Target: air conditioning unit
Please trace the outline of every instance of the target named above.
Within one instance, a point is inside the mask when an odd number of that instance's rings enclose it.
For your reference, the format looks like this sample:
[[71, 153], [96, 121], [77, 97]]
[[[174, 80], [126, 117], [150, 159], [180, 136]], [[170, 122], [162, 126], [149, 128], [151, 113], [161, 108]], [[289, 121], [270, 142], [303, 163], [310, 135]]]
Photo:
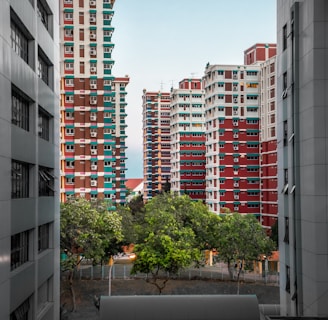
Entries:
[[238, 206], [234, 206], [234, 211], [238, 211], [239, 209], [239, 207]]
[[90, 135], [92, 137], [97, 137], [97, 132], [91, 132]]
[[93, 180], [91, 182], [91, 186], [97, 186], [97, 181]]
[[92, 115], [90, 117], [91, 122], [92, 121], [96, 121], [97, 119], [97, 117]]
[[238, 122], [233, 122], [233, 126], [238, 126]]
[[234, 138], [238, 138], [238, 134], [234, 134], [233, 137]]
[[90, 6], [95, 6], [96, 5], [96, 1], [90, 1], [89, 5], [90, 3]]
[[91, 170], [97, 170], [97, 165], [91, 165]]
[[90, 89], [97, 89], [97, 85], [95, 84], [90, 84]]
[[234, 162], [239, 162], [239, 159], [238, 158], [234, 158]]
[[91, 155], [97, 155], [97, 150], [91, 150]]
[[233, 102], [236, 103], [238, 103], [238, 98], [233, 98]]
[[97, 71], [96, 67], [91, 67], [90, 70], [92, 72], [96, 72]]
[[97, 104], [97, 100], [90, 100], [90, 104], [93, 105]]
[[233, 115], [237, 116], [238, 115], [238, 111], [233, 111]]
[[234, 195], [234, 199], [237, 200], [239, 199], [239, 195]]
[[96, 18], [94, 17], [90, 17], [90, 21], [91, 23], [95, 23], [96, 22]]
[[237, 91], [239, 89], [237, 87], [233, 87], [233, 91]]
[[238, 146], [234, 145], [233, 147], [233, 151], [234, 149], [235, 151], [238, 150]]
[[233, 186], [235, 187], [239, 187], [239, 183], [235, 182]]
[[90, 55], [96, 55], [96, 50], [91, 50], [90, 53]]
[[90, 39], [96, 39], [96, 34], [92, 33], [90, 35]]

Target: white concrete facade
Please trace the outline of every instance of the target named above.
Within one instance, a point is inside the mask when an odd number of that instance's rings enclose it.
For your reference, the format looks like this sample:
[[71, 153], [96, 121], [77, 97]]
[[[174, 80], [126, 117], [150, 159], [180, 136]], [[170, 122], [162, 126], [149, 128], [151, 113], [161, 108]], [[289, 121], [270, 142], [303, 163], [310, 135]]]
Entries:
[[328, 153], [327, 108], [328, 102], [327, 89], [328, 71], [327, 67], [328, 47], [327, 37], [328, 17], [328, 3], [324, 0], [307, 1], [277, 0], [278, 51], [277, 60], [278, 156], [279, 223], [281, 279], [280, 295], [282, 315], [297, 316], [328, 316], [328, 189], [327, 185], [328, 175], [327, 157]]
[[59, 319], [59, 139], [59, 30], [58, 1], [54, 0], [39, 1], [35, 0], [0, 0], [0, 174], [1, 178], [0, 185], [0, 319]]

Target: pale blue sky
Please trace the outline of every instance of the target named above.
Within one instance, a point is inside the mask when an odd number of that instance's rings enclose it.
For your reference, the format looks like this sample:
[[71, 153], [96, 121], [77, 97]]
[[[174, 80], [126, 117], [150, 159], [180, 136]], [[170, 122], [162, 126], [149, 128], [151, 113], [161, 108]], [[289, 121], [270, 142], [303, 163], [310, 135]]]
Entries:
[[115, 62], [113, 70], [113, 76], [130, 76], [130, 83], [127, 88], [127, 114], [127, 136], [127, 157], [127, 178], [143, 177], [142, 146], [142, 92], [144, 88], [150, 91], [169, 91], [172, 86], [176, 88], [180, 80], [193, 76], [202, 77], [207, 63], [216, 64], [243, 64], [243, 51], [258, 42], [271, 43], [276, 43], [276, 0], [137, 0], [116, 0], [114, 7], [115, 13], [112, 24], [115, 28], [112, 40], [115, 44], [113, 55]]

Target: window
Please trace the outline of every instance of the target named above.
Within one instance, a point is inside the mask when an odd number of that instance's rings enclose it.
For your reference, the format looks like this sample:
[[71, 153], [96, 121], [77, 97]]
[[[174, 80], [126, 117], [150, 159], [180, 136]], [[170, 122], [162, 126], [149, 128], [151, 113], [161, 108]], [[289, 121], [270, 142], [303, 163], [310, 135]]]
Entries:
[[65, 151], [68, 152], [74, 152], [74, 145], [65, 145]]
[[12, 161], [12, 169], [11, 178], [12, 182], [11, 191], [11, 196], [13, 199], [18, 198], [25, 198], [29, 197], [29, 165], [30, 164], [13, 160]]
[[70, 87], [74, 86], [74, 79], [65, 79], [65, 86], [69, 86]]
[[29, 131], [29, 101], [26, 96], [12, 88], [12, 124], [13, 124], [27, 131]]
[[64, 31], [64, 36], [67, 37], [73, 37], [74, 33], [74, 31], [75, 30], [71, 29], [66, 28]]
[[287, 49], [287, 36], [288, 38], [287, 31], [287, 25], [284, 25], [283, 28], [282, 37], [283, 37], [282, 41], [283, 39], [283, 51]]
[[75, 163], [73, 162], [75, 161], [70, 160], [66, 160], [66, 168], [74, 168]]
[[25, 320], [29, 319], [30, 307], [30, 301], [29, 303], [30, 298], [28, 298], [10, 314], [10, 320]]
[[65, 112], [65, 118], [68, 119], [74, 119], [74, 112], [67, 112], [69, 111]]
[[49, 70], [50, 64], [46, 57], [41, 51], [39, 48], [38, 62], [37, 73], [40, 78], [47, 84], [49, 85]]
[[74, 63], [65, 63], [65, 70], [74, 70]]
[[289, 218], [287, 217], [285, 217], [285, 228], [284, 241], [285, 243], [289, 243]]
[[39, 180], [38, 178], [39, 186], [39, 196], [53, 196], [54, 194], [54, 180], [53, 169], [39, 166]]
[[27, 63], [28, 63], [28, 37], [25, 32], [23, 32], [21, 28], [18, 26], [23, 26], [22, 22], [19, 21], [19, 23], [15, 21], [11, 20], [11, 46], [14, 51]]
[[287, 73], [286, 71], [283, 75], [283, 88], [282, 97], [284, 100], [287, 96], [288, 91], [287, 93], [288, 88], [287, 86], [288, 84], [288, 80]]
[[104, 14], [103, 17], [104, 20], [111, 20], [111, 17], [113, 17], [109, 14]]
[[74, 52], [74, 46], [69, 45], [65, 45], [64, 47], [65, 49], [65, 53], [69, 54], [73, 54]]
[[286, 265], [286, 285], [285, 289], [289, 294], [290, 292], [290, 267]]
[[65, 95], [65, 103], [74, 103], [74, 96], [72, 95]]
[[51, 117], [43, 108], [39, 107], [38, 122], [38, 133], [39, 137], [45, 140], [49, 141], [50, 133], [50, 121]]
[[29, 259], [29, 231], [25, 231], [11, 236], [11, 270], [13, 270], [17, 268], [28, 261]]
[[70, 21], [74, 20], [73, 19], [73, 13], [67, 12], [64, 14], [64, 19]]
[[38, 313], [40, 313], [45, 307], [48, 303], [53, 301], [52, 289], [53, 287], [53, 277], [49, 277], [44, 283], [39, 286], [38, 291], [38, 299], [37, 303]]
[[48, 223], [46, 224], [44, 224], [38, 227], [38, 252], [44, 251], [45, 250], [49, 248], [49, 242], [50, 224]]
[[37, 3], [37, 12], [38, 14], [41, 19], [41, 21], [47, 30], [49, 31], [50, 27], [50, 20], [51, 12], [45, 1], [38, 0]]
[[75, 182], [75, 178], [73, 177], [67, 177], [66, 180], [66, 184], [69, 185], [73, 185]]

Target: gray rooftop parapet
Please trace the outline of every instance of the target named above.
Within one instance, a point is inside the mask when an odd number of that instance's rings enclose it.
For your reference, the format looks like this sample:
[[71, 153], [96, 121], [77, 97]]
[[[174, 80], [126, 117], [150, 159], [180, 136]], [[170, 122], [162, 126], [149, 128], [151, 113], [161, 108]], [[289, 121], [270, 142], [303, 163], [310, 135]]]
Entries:
[[167, 320], [260, 320], [259, 304], [256, 295], [160, 295], [156, 296], [152, 295], [146, 296], [102, 296], [100, 303], [100, 319], [103, 320]]

